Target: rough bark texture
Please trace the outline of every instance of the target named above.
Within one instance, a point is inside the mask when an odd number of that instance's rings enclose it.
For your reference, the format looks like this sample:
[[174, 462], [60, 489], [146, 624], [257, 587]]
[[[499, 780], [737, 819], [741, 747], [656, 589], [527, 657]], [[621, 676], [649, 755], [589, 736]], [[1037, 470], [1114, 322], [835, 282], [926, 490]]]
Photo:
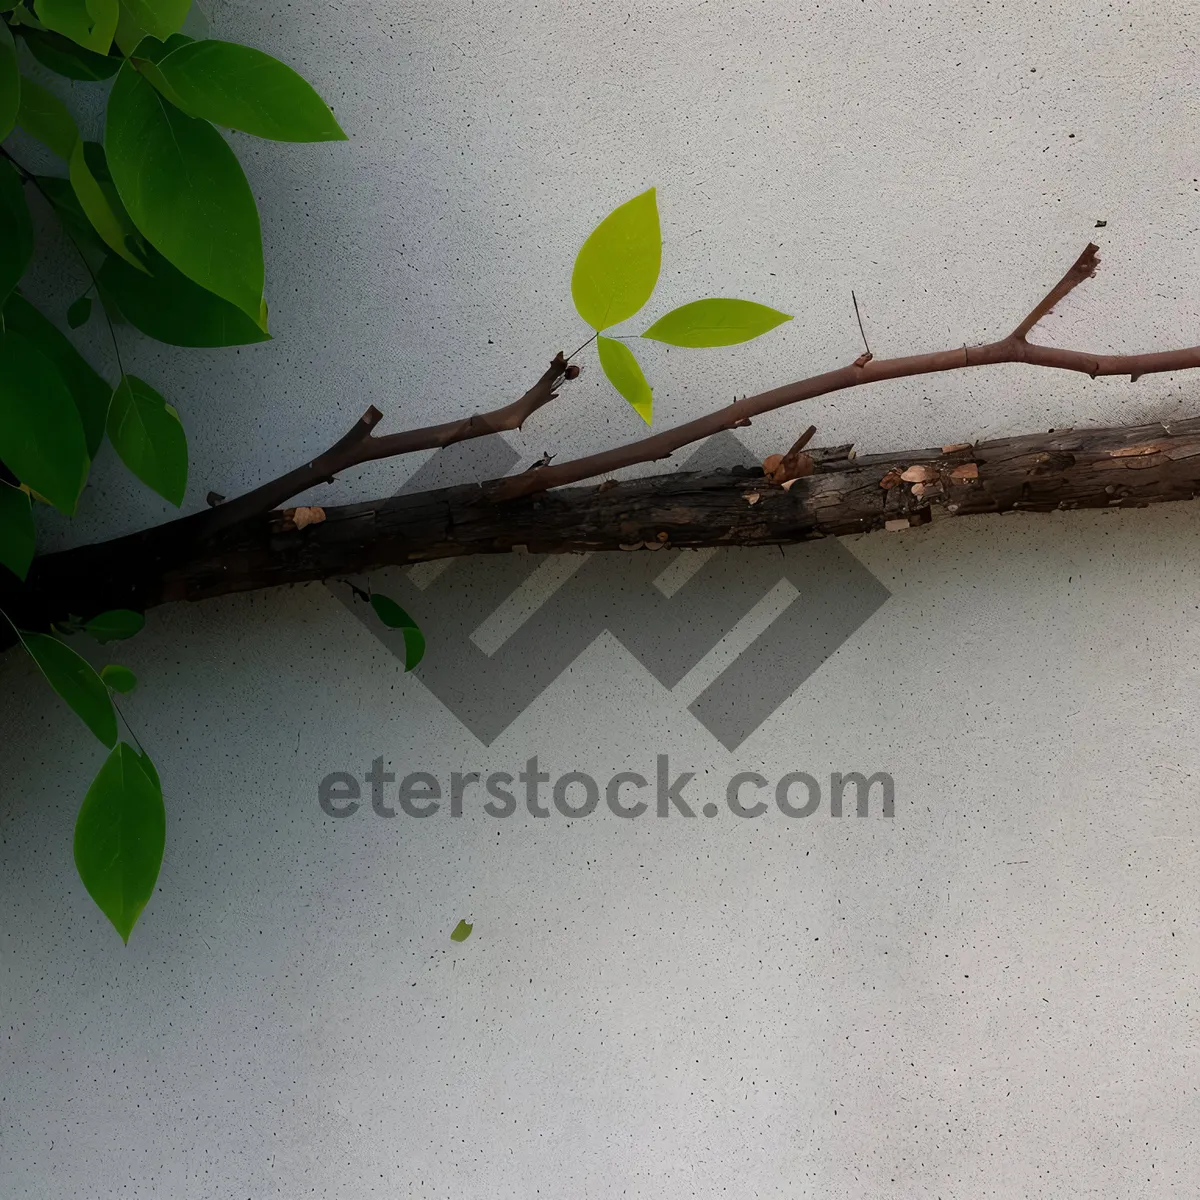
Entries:
[[167, 601], [192, 600], [442, 557], [526, 549], [542, 553], [734, 545], [765, 545], [923, 524], [934, 518], [1001, 512], [1131, 506], [1192, 498], [1200, 492], [1200, 418], [1174, 423], [1050, 432], [967, 445], [852, 458], [849, 447], [811, 451], [815, 473], [783, 487], [768, 481], [757, 467], [670, 475], [562, 489], [501, 503], [488, 500], [479, 484], [324, 510], [325, 520], [298, 530], [285, 511], [263, 514], [199, 542], [182, 535], [188, 519], [118, 540], [40, 557], [26, 585], [0, 584], [0, 605], [25, 627], [38, 628], [72, 614], [85, 617], [115, 607], [144, 609]]

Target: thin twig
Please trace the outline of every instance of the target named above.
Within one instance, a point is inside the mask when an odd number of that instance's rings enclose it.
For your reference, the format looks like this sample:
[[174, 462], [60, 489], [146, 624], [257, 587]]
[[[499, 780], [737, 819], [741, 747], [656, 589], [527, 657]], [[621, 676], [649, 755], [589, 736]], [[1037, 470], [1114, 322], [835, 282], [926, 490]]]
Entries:
[[516, 401], [493, 411], [428, 427], [381, 436], [371, 434], [383, 414], [371, 405], [351, 430], [326, 451], [308, 463], [240, 497], [194, 517], [196, 535], [205, 536], [227, 528], [247, 518], [268, 511], [317, 484], [331, 482], [338, 473], [370, 461], [446, 446], [489, 434], [520, 429], [528, 417], [556, 397], [555, 387], [567, 372], [567, 360], [560, 351], [534, 386]]
[[865, 332], [855, 293], [852, 288], [852, 300], [861, 336], [863, 341], [865, 353], [869, 358], [873, 357]]
[[1082, 372], [1094, 378], [1100, 375], [1139, 375], [1200, 367], [1200, 346], [1138, 355], [1098, 355], [1028, 343], [1024, 335], [1078, 284], [1093, 274], [1098, 262], [1095, 245], [1089, 245], [1062, 279], [1008, 336], [992, 343], [890, 359], [868, 359], [865, 355], [849, 365], [743, 399], [669, 430], [605, 451], [483, 484], [486, 497], [498, 503], [606, 474], [637, 464], [664, 459], [685, 446], [723, 431], [751, 424], [752, 418], [793, 404], [841, 390], [880, 381], [1002, 363], [1019, 363]]

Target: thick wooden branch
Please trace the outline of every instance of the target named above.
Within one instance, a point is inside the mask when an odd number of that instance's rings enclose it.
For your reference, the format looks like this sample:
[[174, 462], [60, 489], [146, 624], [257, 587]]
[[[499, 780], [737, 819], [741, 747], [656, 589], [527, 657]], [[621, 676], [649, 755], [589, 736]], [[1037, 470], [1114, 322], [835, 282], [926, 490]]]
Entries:
[[901, 530], [943, 517], [1021, 511], [1142, 506], [1163, 501], [1191, 499], [1200, 492], [1200, 417], [1179, 422], [1043, 433], [957, 446], [853, 457], [849, 447], [809, 451], [815, 473], [784, 484], [773, 484], [758, 467], [671, 475], [565, 489], [497, 504], [476, 484], [325, 510], [325, 521], [297, 531], [280, 512], [258, 516], [200, 546], [180, 546], [167, 526], [114, 541], [38, 558], [26, 587], [0, 584], [0, 605], [24, 626], [39, 627], [72, 613], [83, 616], [114, 607], [144, 609], [163, 602], [204, 598], [445, 557], [522, 550], [544, 553], [778, 544], [885, 529]]

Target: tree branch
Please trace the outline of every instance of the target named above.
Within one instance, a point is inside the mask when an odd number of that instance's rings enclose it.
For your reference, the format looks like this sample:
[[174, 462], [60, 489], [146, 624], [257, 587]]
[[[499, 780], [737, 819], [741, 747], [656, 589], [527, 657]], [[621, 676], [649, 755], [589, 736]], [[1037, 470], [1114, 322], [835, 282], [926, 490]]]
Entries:
[[892, 359], [875, 359], [867, 352], [850, 365], [743, 399], [671, 429], [607, 451], [535, 469], [515, 477], [485, 483], [486, 496], [498, 503], [592, 478], [645, 462], [660, 460], [686, 446], [720, 432], [749, 425], [754, 417], [832, 392], [886, 380], [1003, 363], [1019, 363], [1082, 372], [1090, 376], [1128, 374], [1135, 380], [1144, 374], [1200, 367], [1200, 345], [1172, 351], [1135, 355], [1098, 355], [1028, 343], [1024, 336], [1079, 283], [1093, 274], [1098, 263], [1097, 246], [1090, 244], [1063, 278], [1006, 338], [990, 343]]
[[321, 483], [332, 482], [336, 474], [369, 461], [449, 446], [458, 442], [503, 431], [519, 429], [532, 414], [556, 397], [555, 387], [568, 372], [568, 361], [560, 351], [537, 382], [521, 398], [493, 411], [419, 429], [379, 436], [371, 432], [384, 415], [372, 405], [349, 432], [321, 455], [302, 466], [242, 496], [199, 515], [191, 532], [192, 536], [206, 537], [281, 505], [289, 499]]
[[773, 484], [760, 467], [661, 476], [584, 486], [494, 505], [476, 484], [327, 509], [325, 522], [296, 531], [279, 512], [254, 517], [186, 555], [177, 553], [169, 525], [111, 542], [38, 557], [25, 587], [0, 580], [0, 606], [22, 627], [39, 629], [72, 613], [86, 617], [117, 606], [144, 609], [164, 602], [200, 599], [434, 559], [526, 549], [538, 553], [780, 544], [882, 529], [904, 530], [936, 519], [1002, 512], [1127, 507], [1194, 498], [1200, 490], [1200, 417], [1178, 422], [1033, 434], [978, 443], [851, 458], [851, 447], [809, 451], [814, 473], [786, 485]]

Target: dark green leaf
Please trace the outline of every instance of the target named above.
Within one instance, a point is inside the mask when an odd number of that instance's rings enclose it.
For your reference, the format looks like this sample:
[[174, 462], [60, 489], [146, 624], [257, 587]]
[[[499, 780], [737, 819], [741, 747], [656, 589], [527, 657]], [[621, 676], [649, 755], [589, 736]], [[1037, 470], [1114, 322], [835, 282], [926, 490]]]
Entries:
[[118, 735], [116, 717], [108, 691], [100, 677], [86, 660], [56, 638], [47, 634], [24, 632], [20, 635], [23, 644], [55, 691], [84, 722], [100, 741], [110, 747], [115, 745]]
[[119, 16], [118, 0], [35, 0], [34, 9], [38, 17], [47, 28], [64, 36], [87, 50], [104, 55], [111, 47]]
[[86, 50], [60, 35], [24, 27], [22, 35], [33, 56], [43, 65], [56, 73], [75, 80], [94, 81], [110, 78], [120, 67], [123, 61], [118, 57], [109, 57]]
[[643, 333], [642, 337], [676, 346], [697, 348], [733, 345], [751, 340], [793, 318], [789, 315], [757, 303], [738, 299], [714, 298], [689, 303], [667, 313]]
[[661, 236], [655, 189], [652, 188], [613, 210], [587, 238], [576, 259], [571, 282], [573, 299], [580, 316], [598, 332], [629, 318], [643, 307], [654, 290], [661, 266]]
[[68, 235], [93, 268], [108, 254], [108, 247], [99, 236], [84, 213], [69, 179], [52, 176], [37, 176], [38, 191], [47, 198]]
[[28, 339], [10, 328], [0, 339], [0, 459], [25, 484], [69, 516], [73, 514], [90, 466], [82, 422], [65, 382], [55, 366]]
[[63, 159], [69, 160], [79, 137], [78, 129], [73, 117], [59, 98], [32, 80], [21, 78], [21, 99], [17, 122], [24, 131], [40, 141]]
[[21, 83], [14, 40], [6, 23], [0, 20], [0, 140], [6, 138], [11, 131], [16, 121], [21, 99]]
[[79, 812], [74, 833], [74, 855], [79, 877], [97, 905], [126, 943], [137, 920], [153, 893], [165, 847], [165, 809], [160, 785], [146, 767], [146, 760], [124, 741], [114, 749], [90, 787]]
[[158, 61], [158, 71], [167, 86], [167, 99], [177, 99], [187, 113], [227, 127], [272, 140], [303, 142], [345, 140], [345, 136], [325, 103], [298, 73], [269, 55], [246, 46], [215, 40], [191, 42]]
[[144, 271], [139, 254], [144, 253], [138, 232], [123, 205], [111, 178], [103, 149], [97, 142], [77, 141], [69, 161], [70, 179], [82, 210], [107, 245], [133, 266]]
[[652, 391], [632, 351], [621, 341], [599, 336], [597, 340], [597, 348], [602, 369], [612, 384], [649, 426], [652, 418]]
[[32, 257], [33, 247], [33, 229], [21, 179], [8, 160], [0, 159], [0, 237], [0, 300], [8, 294], [24, 274]]
[[131, 693], [137, 687], [137, 679], [133, 672], [121, 665], [110, 664], [101, 669], [100, 676], [103, 682], [110, 688], [118, 693], [125, 694]]
[[88, 456], [94, 458], [103, 439], [112, 390], [79, 353], [67, 337], [48, 319], [18, 293], [14, 293], [4, 306], [3, 315], [7, 328], [20, 334], [51, 362], [66, 385], [82, 422]]
[[77, 329], [87, 322], [90, 317], [92, 308], [92, 298], [86, 294], [81, 296], [70, 305], [67, 311], [67, 321], [70, 328]]
[[141, 631], [145, 623], [144, 615], [130, 610], [118, 609], [99, 614], [85, 623], [83, 627], [85, 631], [102, 644], [112, 641], [125, 640], [134, 636]]
[[29, 496], [23, 491], [5, 484], [0, 484], [0, 563], [21, 579], [25, 579], [35, 551], [35, 530]]
[[121, 0], [122, 5], [139, 28], [156, 39], [165, 39], [179, 31], [190, 10], [192, 0]]
[[105, 138], [109, 166], [119, 194], [134, 224], [169, 261], [196, 283], [229, 301], [258, 322], [262, 317], [263, 259], [258, 213], [248, 183], [232, 150], [209, 123], [186, 116], [165, 99], [127, 63], [122, 69], [109, 97]]
[[169, 263], [151, 247], [147, 247], [149, 275], [135, 270], [116, 257], [108, 258], [99, 272], [99, 282], [129, 321], [144, 334], [172, 345], [196, 347], [243, 345], [269, 340], [269, 334], [240, 309], [194, 283]]
[[406, 672], [414, 669], [424, 656], [426, 645], [424, 637], [411, 616], [389, 597], [378, 593], [373, 593], [370, 598], [371, 605], [381, 621], [391, 629], [401, 631], [405, 644], [405, 652]]
[[473, 924], [469, 924], [465, 920], [461, 920], [452, 932], [450, 936], [451, 940], [459, 943], [464, 942], [471, 935], [473, 928]]
[[125, 375], [114, 392], [108, 418], [109, 439], [126, 466], [141, 480], [177, 507], [181, 505], [185, 494], [188, 474], [188, 454], [186, 437], [177, 412], [159, 393], [138, 377]]

